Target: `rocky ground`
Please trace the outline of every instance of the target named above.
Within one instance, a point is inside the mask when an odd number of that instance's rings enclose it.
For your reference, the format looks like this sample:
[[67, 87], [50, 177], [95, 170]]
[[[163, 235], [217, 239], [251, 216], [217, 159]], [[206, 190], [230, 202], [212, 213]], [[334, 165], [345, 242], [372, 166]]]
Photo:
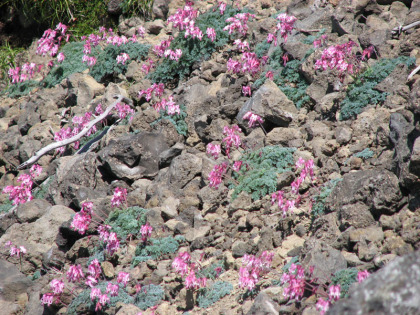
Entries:
[[[282, 47], [291, 60], [301, 61], [298, 71], [305, 78], [308, 101], [298, 108], [273, 81], [267, 80], [260, 86], [255, 85], [256, 77], [229, 73], [226, 64], [232, 53], [232, 42], [216, 52], [209, 59], [195, 65], [187, 78], [166, 85], [177, 103], [185, 105], [187, 133], [182, 136], [168, 119], [155, 122], [160, 116], [147, 101], [138, 99], [137, 93], [150, 87], [152, 83], [141, 70], [141, 63], [132, 61], [125, 72], [106, 82], [98, 82], [87, 72], [73, 74], [52, 88], [38, 88], [18, 99], [2, 95], [0, 101], [0, 186], [17, 185], [17, 177], [28, 170], [17, 171], [14, 167], [26, 161], [38, 150], [54, 141], [54, 134], [75, 115], [91, 111], [101, 102], [105, 107], [112, 103], [114, 93], [133, 99], [136, 112], [132, 121], [112, 127], [95, 148], [81, 155], [69, 147], [62, 156], [51, 151], [37, 162], [44, 170], [36, 180], [36, 198], [0, 214], [0, 305], [3, 314], [52, 314], [69, 312], [69, 305], [81, 291], [78, 287], [71, 293], [64, 294], [58, 304], [50, 306], [40, 304], [41, 295], [51, 291], [49, 284], [52, 279], [64, 276], [70, 265], [81, 264], [86, 273], [88, 261], [99, 242], [96, 223], [92, 223], [86, 234], [80, 235], [71, 228], [72, 218], [86, 200], [93, 202], [102, 221], [112, 212], [111, 201], [115, 187], [128, 189], [127, 207], [144, 207], [146, 220], [153, 227], [152, 238], [182, 236], [176, 251], [132, 266], [135, 251], [141, 240], [129, 237], [112, 257], [106, 257], [101, 264], [105, 280], [113, 280], [121, 270], [130, 274], [127, 292], [134, 296], [136, 283], [143, 286], [160, 285], [165, 293], [155, 309], [146, 309], [145, 314], [319, 314], [315, 306], [318, 296], [307, 292], [301, 301], [287, 300], [279, 283], [285, 264], [295, 257], [307, 271], [313, 265], [317, 284], [331, 284], [331, 276], [340, 270], [352, 267], [372, 273], [362, 284], [351, 284], [349, 296], [336, 302], [326, 314], [418, 314], [420, 310], [420, 199], [419, 74], [407, 79], [411, 71], [420, 64], [420, 27], [414, 27], [395, 35], [391, 30], [420, 20], [420, 1], [303, 1], [243, 0], [242, 5], [256, 13], [256, 18], [249, 22], [249, 41], [255, 44], [264, 41], [276, 22], [275, 15], [282, 11], [297, 18], [296, 27]], [[315, 180], [304, 182], [300, 188], [302, 203], [284, 217], [268, 194], [256, 200], [244, 191], [235, 199], [228, 175], [218, 189], [209, 187], [208, 175], [217, 161], [206, 153], [206, 144], [222, 142], [224, 126], [241, 126], [243, 143], [253, 150], [271, 146], [296, 148], [292, 158], [314, 159]], [[351, 39], [363, 49], [374, 45], [377, 57], [368, 61], [369, 67], [384, 58], [412, 57], [416, 65], [397, 64], [391, 74], [373, 88], [386, 96], [382, 103], [368, 105], [357, 115], [346, 120], [340, 120], [342, 102], [353, 79], [348, 75], [342, 83], [333, 71], [315, 70], [314, 63], [320, 56], [322, 48], [305, 55], [312, 46], [302, 39], [310, 34], [303, 31], [325, 29], [329, 45], [342, 44]], [[199, 307], [197, 290], [186, 290], [182, 278], [170, 267], [177, 253], [188, 251], [196, 262], [201, 258], [202, 269], [220, 261], [224, 270], [216, 279], [232, 285], [231, 292], [207, 308]], [[166, 18], [184, 5], [184, 1], [155, 1], [154, 19], [145, 23], [139, 18], [121, 19], [119, 30], [121, 35], [131, 36], [134, 28], [143, 25], [147, 34], [140, 42], [155, 45], [177, 32], [166, 22]], [[264, 251], [274, 253], [270, 271], [263, 275], [255, 292], [248, 294], [239, 285], [239, 272], [244, 254], [259, 255]], [[136, 314], [142, 310], [133, 303], [120, 302], [105, 310], [108, 314]], [[277, 187], [290, 195], [290, 185], [298, 174], [293, 167], [277, 177]], [[250, 109], [264, 117], [264, 128], [250, 128], [241, 115]], [[20, 258], [12, 257], [4, 244], [8, 241], [26, 248], [27, 253]], [[50, 59], [35, 55], [35, 42], [25, 57], [37, 63], [47, 63]], [[212, 6], [213, 1], [196, 1], [195, 7], [203, 12]], [[252, 96], [243, 96], [243, 85], [252, 86]], [[314, 213], [313, 205], [322, 200], [322, 211]], [[244, 150], [232, 151], [232, 159], [239, 159]], [[75, 313], [89, 313], [82, 302]], [[0, 202], [7, 203], [8, 195], [2, 194]], [[275, 50], [272, 44], [267, 54]]]

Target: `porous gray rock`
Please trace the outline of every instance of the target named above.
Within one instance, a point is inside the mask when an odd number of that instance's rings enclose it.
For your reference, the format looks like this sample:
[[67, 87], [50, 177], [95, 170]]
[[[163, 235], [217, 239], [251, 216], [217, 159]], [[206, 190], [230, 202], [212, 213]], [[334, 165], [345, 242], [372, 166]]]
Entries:
[[113, 176], [120, 179], [125, 179], [136, 180], [145, 177], [152, 177], [156, 176], [159, 170], [159, 155], [169, 148], [162, 134], [151, 132], [140, 132], [142, 133], [128, 135], [111, 140], [108, 145], [98, 152], [98, 159], [102, 165]]
[[353, 285], [350, 289], [348, 298], [339, 300], [330, 307], [326, 314], [329, 315], [350, 315], [375, 314], [402, 315], [400, 314], [414, 315], [419, 313], [420, 309], [420, 281], [420, 251], [416, 251], [405, 256], [396, 258], [382, 269], [371, 275], [364, 281], [360, 284]]
[[262, 117], [266, 121], [270, 122], [272, 125], [280, 127], [287, 127], [290, 123], [297, 115], [298, 112], [293, 102], [288, 99], [288, 98], [273, 81], [269, 80], [255, 92], [253, 96], [248, 100], [240, 110], [236, 118], [241, 125], [247, 125], [247, 121], [243, 121], [243, 116], [250, 111]]

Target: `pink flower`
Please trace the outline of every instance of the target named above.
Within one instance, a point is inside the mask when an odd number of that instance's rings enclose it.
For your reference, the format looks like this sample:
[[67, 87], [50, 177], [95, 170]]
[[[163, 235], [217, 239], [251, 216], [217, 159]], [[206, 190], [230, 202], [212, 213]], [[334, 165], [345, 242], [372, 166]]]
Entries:
[[277, 46], [277, 39], [276, 35], [272, 33], [268, 33], [267, 38], [267, 43], [270, 43], [274, 41], [274, 46]]
[[85, 277], [84, 276], [80, 263], [79, 265], [70, 265], [70, 266], [66, 274], [68, 281], [73, 282], [79, 282], [80, 279]]
[[99, 288], [95, 287], [93, 288], [91, 288], [91, 292], [90, 295], [91, 301], [94, 301], [97, 297], [101, 296], [101, 290]]
[[186, 275], [188, 273], [189, 267], [189, 262], [191, 261], [191, 257], [188, 252], [182, 252], [178, 254], [178, 255], [174, 260], [172, 263], [172, 268], [175, 269], [176, 272], [180, 273], [182, 277]]
[[249, 86], [243, 86], [242, 88], [242, 92], [244, 95], [245, 96], [251, 96], [251, 87]]
[[359, 283], [360, 283], [364, 281], [370, 274], [367, 270], [363, 270], [365, 271], [359, 271], [357, 275], [358, 284]]
[[214, 29], [215, 28], [207, 28], [206, 33], [209, 39], [213, 42], [216, 38], [216, 33]]
[[265, 77], [271, 80], [273, 80], [274, 75], [272, 71], [267, 71]]
[[[121, 103], [117, 103], [115, 107], [115, 109], [120, 119], [124, 119], [128, 114], [134, 115], [135, 111], [127, 104]], [[133, 116], [131, 116], [130, 119], [131, 120]]]
[[111, 232], [108, 237], [108, 238], [106, 242], [106, 251], [112, 256], [119, 248], [120, 243], [119, 242], [117, 235], [115, 232]]
[[362, 54], [362, 58], [361, 58], [362, 60], [369, 59], [371, 55], [374, 51], [374, 46], [369, 46], [369, 47], [363, 50]]
[[41, 304], [45, 305], [46, 303], [49, 307], [53, 302], [54, 297], [53, 293], [46, 293], [45, 295], [44, 293], [41, 299]]
[[148, 63], [147, 65], [146, 63], [142, 64], [141, 69], [145, 74], [148, 74], [153, 67], [154, 67], [154, 63], [152, 59], [149, 58], [147, 61]]
[[114, 189], [114, 194], [111, 200], [111, 206], [114, 207], [120, 207], [121, 205], [126, 203], [127, 197], [127, 190], [119, 187], [118, 187]]
[[65, 56], [64, 53], [60, 52], [57, 56], [57, 60], [60, 64], [61, 63], [65, 60]]
[[122, 63], [124, 66], [126, 62], [126, 61], [130, 59], [129, 55], [127, 53], [123, 53], [119, 55], [118, 55], [116, 59], [117, 63], [117, 64]]
[[243, 116], [243, 120], [249, 120], [248, 125], [249, 129], [250, 128], [257, 126], [257, 121], [259, 124], [263, 124], [264, 122], [264, 120], [258, 115], [253, 113], [249, 111]]
[[232, 167], [232, 168], [235, 172], [239, 172], [243, 163], [242, 161], [235, 161]]
[[287, 41], [287, 37], [289, 33], [293, 30], [295, 21], [297, 20], [296, 17], [292, 16], [288, 16], [286, 13], [282, 13], [277, 16], [277, 20], [278, 18], [279, 22], [277, 25], [277, 29], [280, 30], [280, 33], [282, 37], [283, 37], [285, 42]]
[[118, 296], [119, 294], [119, 286], [116, 284], [114, 284], [110, 282], [107, 285], [106, 291], [107, 295], [109, 292], [111, 295], [111, 297]]
[[242, 266], [239, 272], [239, 283], [241, 288], [246, 288], [250, 291], [254, 289], [260, 278], [264, 274], [270, 271], [272, 260], [275, 253], [269, 253], [265, 250], [260, 256], [248, 255], [244, 255], [242, 261]]
[[219, 155], [221, 152], [221, 146], [219, 144], [215, 144], [209, 143], [207, 146], [207, 154], [210, 154], [216, 160], [218, 159]]
[[146, 224], [141, 226], [140, 231], [140, 232], [142, 236], [141, 238], [143, 242], [146, 242], [149, 237], [150, 239], [153, 229], [148, 222]]
[[111, 301], [110, 300], [110, 299], [107, 294], [101, 294], [103, 295], [99, 296], [99, 303], [103, 306], [104, 306]]
[[146, 32], [145, 28], [142, 26], [140, 26], [137, 30], [138, 35], [142, 38], [144, 38], [144, 36]]
[[329, 301], [325, 301], [324, 299], [320, 298], [316, 304], [316, 309], [320, 311], [320, 315], [324, 315], [327, 311], [329, 309], [330, 303]]
[[242, 143], [240, 137], [235, 133], [240, 133], [241, 132], [240, 128], [236, 125], [234, 125], [230, 128], [226, 125], [223, 130], [223, 134], [227, 136], [221, 141], [225, 144], [226, 155], [230, 158], [230, 150], [232, 146], [238, 148], [240, 147]]
[[281, 279], [282, 284], [288, 284], [288, 286], [284, 288], [283, 294], [286, 298], [290, 299], [294, 299], [298, 300], [303, 297], [304, 292], [305, 288], [305, 279], [304, 270], [301, 265], [296, 265], [292, 263], [288, 273], [284, 273]]
[[54, 279], [50, 282], [50, 286], [53, 291], [53, 293], [57, 295], [62, 293], [64, 289], [64, 282], [58, 279]]
[[230, 58], [227, 63], [227, 69], [233, 73], [239, 73], [241, 70], [242, 66], [240, 62], [232, 59]]
[[98, 259], [95, 259], [89, 264], [88, 269], [88, 273], [96, 279], [97, 278], [98, 278], [101, 273], [101, 267], [99, 263]]
[[341, 289], [340, 285], [333, 285], [329, 287], [329, 298], [332, 302], [332, 300], [336, 301], [340, 299], [341, 293]]
[[207, 279], [205, 277], [201, 278], [197, 278], [193, 269], [191, 269], [189, 274], [185, 279], [185, 285], [187, 289], [198, 289], [201, 287], [205, 287]]
[[222, 179], [225, 174], [226, 174], [227, 170], [227, 163], [225, 162], [219, 165], [215, 165], [212, 171], [210, 172], [209, 177], [209, 186], [218, 189], [218, 188], [222, 182]]
[[166, 105], [166, 110], [168, 114], [168, 115], [172, 116], [176, 114], [180, 115], [179, 114], [181, 113], [179, 105], [176, 104], [173, 100], [173, 95], [169, 96], [168, 100], [165, 105]]
[[222, 2], [219, 2], [218, 5], [220, 12], [221, 15], [223, 15], [225, 10], [226, 10], [226, 3]]
[[88, 286], [92, 288], [93, 287], [98, 283], [98, 281], [95, 277], [91, 276], [87, 276], [85, 283]]
[[91, 217], [90, 215], [83, 212], [80, 212], [75, 214], [71, 223], [71, 228], [76, 231], [83, 235], [87, 230], [88, 229], [91, 222]]
[[235, 46], [236, 44], [238, 48], [241, 52], [247, 51], [245, 50], [250, 50], [249, 43], [246, 41], [241, 41], [240, 39], [236, 39], [234, 42]]

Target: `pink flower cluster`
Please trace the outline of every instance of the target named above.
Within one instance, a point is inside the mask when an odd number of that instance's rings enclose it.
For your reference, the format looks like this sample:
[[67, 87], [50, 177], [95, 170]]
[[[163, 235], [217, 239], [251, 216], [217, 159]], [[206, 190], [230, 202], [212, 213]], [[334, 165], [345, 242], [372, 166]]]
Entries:
[[118, 187], [114, 189], [114, 193], [112, 198], [111, 201], [111, 207], [119, 207], [123, 205], [126, 205], [127, 199], [127, 190], [124, 188], [125, 189]]
[[206, 286], [207, 280], [205, 277], [199, 278], [196, 277], [197, 265], [191, 261], [191, 255], [187, 252], [181, 252], [177, 256], [172, 263], [172, 267], [176, 272], [180, 273], [181, 277], [186, 276], [185, 281], [185, 287], [188, 289], [198, 289]]
[[292, 263], [287, 273], [282, 274], [281, 283], [284, 284], [288, 284], [288, 286], [284, 288], [283, 294], [286, 298], [300, 300], [303, 296], [305, 289], [306, 282], [305, 277], [305, 273], [303, 267], [299, 265]]
[[143, 64], [142, 63], [141, 70], [146, 74], [148, 74], [151, 70], [151, 69], [155, 67], [154, 64], [153, 60], [149, 58], [146, 62], [148, 62]]
[[365, 271], [359, 271], [357, 275], [357, 279], [358, 283], [360, 283], [364, 281], [370, 274], [367, 270], [363, 270]]
[[[296, 17], [287, 15], [286, 13], [282, 13], [277, 16], [278, 23], [277, 23], [275, 32], [280, 31], [280, 35], [284, 40], [284, 42], [287, 42], [288, 34], [289, 34], [293, 31], [295, 21], [297, 20]], [[277, 37], [275, 33], [269, 33], [267, 38], [267, 42], [269, 43], [274, 42], [274, 45], [277, 46]]]
[[67, 26], [61, 23], [56, 26], [55, 30], [49, 29], [44, 32], [43, 36], [39, 39], [37, 43], [38, 45], [36, 51], [37, 54], [44, 56], [48, 53], [52, 58], [56, 55], [63, 39], [68, 43], [69, 37], [68, 33], [66, 36]]
[[206, 33], [209, 39], [213, 42], [216, 38], [216, 33], [214, 29], [212, 28], [207, 28]]
[[317, 60], [314, 66], [316, 70], [317, 69], [327, 70], [328, 69], [337, 69], [339, 76], [340, 80], [343, 81], [345, 76], [347, 73], [351, 74], [359, 72], [360, 67], [361, 60], [369, 58], [374, 51], [374, 47], [372, 46], [369, 47], [362, 52], [362, 56], [360, 60], [356, 55], [352, 53], [352, 50], [357, 44], [350, 40], [348, 42], [340, 45], [334, 45], [327, 48], [322, 52], [321, 58]]
[[153, 230], [152, 226], [147, 222], [146, 224], [141, 226], [140, 231], [141, 235], [141, 239], [144, 243], [147, 242], [148, 238], [150, 238]]
[[111, 256], [119, 249], [120, 243], [118, 239], [117, 234], [114, 232], [110, 232], [111, 227], [108, 225], [100, 225], [97, 230], [98, 230], [99, 234], [101, 240], [106, 243], [106, 250], [109, 254]]
[[227, 7], [226, 3], [222, 2], [218, 2], [218, 6], [221, 16], [222, 14], [223, 16], [226, 9], [226, 5]]
[[230, 58], [227, 63], [228, 70], [234, 73], [238, 73], [242, 72], [243, 73], [249, 72], [253, 76], [260, 72], [262, 66], [267, 63], [268, 58], [269, 57], [265, 56], [260, 60], [255, 53], [249, 52], [244, 52], [241, 58], [241, 62]]
[[232, 17], [226, 19], [226, 22], [231, 23], [229, 24], [223, 28], [224, 31], [228, 31], [230, 35], [231, 34], [235, 32], [237, 32], [242, 36], [246, 36], [248, 29], [247, 23], [249, 19], [254, 18], [255, 18], [255, 14], [245, 13], [239, 13]]
[[146, 90], [142, 90], [138, 92], [138, 97], [141, 98], [144, 93], [147, 101], [150, 101], [153, 95], [153, 94], [158, 98], [159, 98], [163, 95], [164, 89], [164, 85], [163, 83], [159, 83], [159, 84], [154, 83], [153, 85]]
[[168, 49], [173, 39], [173, 37], [169, 37], [167, 40], [163, 40], [159, 45], [155, 45], [153, 49], [153, 51], [157, 56], [162, 57], [167, 49]]
[[80, 211], [74, 215], [71, 225], [72, 230], [78, 231], [78, 233], [83, 235], [87, 230], [92, 220], [93, 208], [93, 203], [91, 202], [84, 202]]
[[292, 189], [291, 188], [291, 193], [299, 196], [294, 200], [285, 200], [283, 191], [279, 191], [272, 193], [272, 204], [275, 204], [277, 201], [278, 207], [283, 211], [283, 217], [285, 217], [287, 212], [292, 209], [300, 203], [301, 197], [299, 194], [299, 190], [300, 186], [308, 175], [311, 180], [314, 180], [314, 174], [313, 169], [314, 165], [312, 160], [305, 161], [304, 159], [300, 158], [296, 163], [297, 170], [303, 166], [299, 176], [293, 181], [291, 185]]
[[3, 189], [2, 193], [9, 194], [9, 200], [13, 200], [12, 204], [15, 205], [22, 204], [33, 199], [32, 192], [31, 192], [33, 185], [33, 179], [39, 176], [42, 171], [42, 167], [38, 165], [33, 165], [30, 170], [30, 174], [22, 174], [18, 177], [17, 182], [22, 184], [19, 186], [7, 186]]
[[324, 300], [323, 298], [320, 298], [316, 304], [316, 308], [319, 310], [321, 315], [324, 315], [331, 305], [334, 302], [340, 299], [341, 293], [341, 289], [340, 285], [333, 285], [329, 287], [329, 291], [328, 300]]
[[127, 53], [123, 53], [119, 55], [118, 55], [116, 59], [117, 63], [117, 64], [122, 63], [124, 66], [125, 64], [130, 58], [128, 54]]
[[[54, 141], [60, 141], [71, 138], [81, 132], [90, 122], [91, 118], [94, 115], [90, 112], [86, 112], [84, 116], [74, 116], [72, 119], [72, 125], [69, 127], [64, 127], [58, 132], [54, 133]], [[87, 133], [85, 136], [87, 137], [93, 134], [97, 131], [96, 126], [93, 126]], [[81, 141], [76, 141], [73, 145], [74, 149], [78, 150]], [[55, 150], [62, 154], [65, 150], [65, 145]]]
[[208, 178], [209, 180], [209, 187], [214, 187], [215, 189], [219, 189], [218, 188], [222, 182], [222, 179], [224, 175], [225, 175], [227, 171], [228, 164], [227, 162], [223, 162], [223, 163], [215, 165], [210, 173]]
[[356, 59], [354, 54], [352, 54], [352, 48], [357, 45], [354, 42], [350, 40], [348, 42], [340, 45], [331, 46], [326, 49], [322, 52], [321, 58], [316, 61], [315, 65], [315, 69], [319, 69], [322, 68], [323, 70], [332, 69], [337, 69], [342, 78], [346, 72], [353, 74], [356, 70], [355, 67], [355, 63]]
[[127, 115], [131, 114], [130, 118], [128, 119], [131, 121], [135, 112], [130, 106], [124, 103], [117, 103], [115, 109], [117, 111], [117, 115], [118, 115], [120, 119], [124, 119]]
[[243, 42], [241, 39], [237, 39], [234, 41], [234, 45], [236, 45], [239, 51], [240, 50], [241, 52], [245, 52], [247, 49], [249, 52], [250, 48], [249, 43], [246, 41], [244, 40]]
[[259, 280], [262, 275], [270, 271], [272, 260], [275, 253], [269, 253], [265, 250], [260, 256], [248, 255], [244, 255], [242, 261], [242, 266], [239, 271], [239, 284], [241, 288], [247, 288], [250, 292], [254, 289]]
[[10, 241], [8, 241], [5, 243], [5, 247], [10, 247], [9, 252], [10, 256], [16, 256], [20, 258], [22, 256], [27, 252], [25, 247], [23, 246], [19, 246], [19, 247], [12, 245], [14, 244]]
[[253, 128], [253, 127], [257, 126], [257, 123], [261, 125], [262, 123], [263, 125], [264, 121], [259, 115], [255, 114], [250, 111], [249, 111], [243, 116], [243, 120], [249, 120], [248, 125], [249, 128]]
[[172, 22], [174, 27], [178, 28], [181, 31], [191, 26], [191, 22], [194, 22], [198, 15], [198, 10], [193, 9], [193, 2], [187, 1], [183, 9], [179, 8], [176, 13], [170, 16], [169, 16], [167, 20], [168, 24]]
[[313, 42], [314, 48], [322, 47], [326, 44], [328, 37], [327, 35], [322, 35], [322, 36]]
[[34, 63], [26, 63], [21, 66], [22, 67], [11, 68], [8, 70], [8, 74], [12, 81], [12, 84], [17, 83], [24, 82], [24, 81], [32, 79], [36, 73], [36, 72], [40, 72], [42, 68], [42, 65], [38, 65], [38, 66]]
[[241, 133], [241, 129], [236, 125], [234, 125], [230, 128], [226, 125], [223, 130], [223, 134], [227, 136], [221, 141], [225, 144], [225, 150], [226, 154], [230, 159], [230, 150], [233, 146], [237, 148], [238, 150], [241, 145], [242, 145], [242, 141], [237, 133]]
[[[180, 114], [180, 107], [173, 100], [173, 96], [171, 95], [167, 99], [163, 98], [159, 100], [153, 104], [152, 105], [156, 111], [160, 112], [162, 110], [166, 110], [169, 116], [170, 115]], [[163, 82], [158, 84], [154, 84], [149, 88], [147, 90], [143, 90], [139, 91], [138, 96], [140, 99], [145, 93], [145, 97], [148, 102], [152, 99], [152, 94], [154, 94], [157, 98], [161, 98], [163, 94], [164, 90], [164, 86]]]
[[206, 149], [207, 154], [211, 155], [216, 160], [217, 160], [221, 152], [221, 145], [219, 144], [215, 144], [209, 143], [207, 146], [207, 151]]
[[166, 49], [168, 50], [165, 50], [164, 55], [165, 57], [171, 59], [169, 60], [173, 60], [178, 61], [179, 59], [182, 55], [182, 51], [181, 49], [177, 49], [174, 51], [170, 49]]

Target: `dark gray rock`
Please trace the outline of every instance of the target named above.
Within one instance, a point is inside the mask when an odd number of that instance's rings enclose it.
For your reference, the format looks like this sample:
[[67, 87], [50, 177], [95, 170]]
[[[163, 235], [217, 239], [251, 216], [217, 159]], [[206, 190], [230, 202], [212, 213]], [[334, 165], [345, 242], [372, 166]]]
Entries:
[[280, 309], [279, 305], [270, 298], [266, 293], [262, 292], [260, 292], [257, 297], [256, 297], [254, 302], [247, 314], [248, 315], [275, 315], [279, 314], [279, 309]]
[[[364, 170], [351, 173], [345, 175], [342, 181], [338, 183], [329, 197], [332, 208], [339, 211], [339, 216], [344, 222], [351, 223], [343, 212], [342, 207], [348, 205], [362, 203], [366, 205], [373, 216], [379, 216], [382, 214], [391, 214], [397, 212], [401, 207], [401, 203], [403, 199], [399, 186], [398, 179], [395, 175], [389, 171], [380, 169], [378, 170]], [[362, 212], [367, 209], [360, 206], [351, 209], [358, 213], [358, 216], [363, 217], [364, 225], [368, 224], [371, 220], [370, 216]], [[354, 223], [357, 224], [354, 220], [350, 220]]]
[[21, 134], [22, 135], [26, 135], [26, 134], [31, 127], [40, 122], [40, 116], [36, 111], [36, 106], [33, 102], [29, 102], [25, 105], [24, 109], [25, 108], [24, 112], [19, 116], [18, 123], [19, 130]]
[[403, 314], [408, 315], [420, 314], [420, 281], [420, 251], [416, 251], [403, 257], [396, 258], [383, 268], [374, 274], [370, 275], [365, 281], [358, 285], [354, 285], [350, 289], [348, 298], [339, 300], [331, 306], [327, 313], [329, 315], [353, 315], [372, 314], [377, 315], [381, 314], [394, 315], [399, 315]]
[[336, 271], [347, 268], [347, 263], [341, 252], [333, 248], [329, 245], [316, 239], [311, 239], [306, 241], [302, 250], [302, 254], [300, 260], [307, 271], [312, 266], [314, 266], [313, 277], [318, 278], [321, 283], [325, 283]]
[[287, 127], [290, 123], [297, 115], [297, 110], [293, 102], [289, 100], [286, 96], [273, 81], [267, 81], [264, 85], [260, 87], [248, 101], [243, 106], [236, 117], [241, 125], [247, 126], [248, 122], [243, 120], [243, 116], [249, 111], [250, 111], [262, 117], [267, 122], [269, 122], [275, 126], [283, 127]]
[[173, 159], [169, 169], [169, 180], [168, 187], [175, 187], [180, 189], [186, 186], [193, 178], [201, 173], [202, 167], [202, 159], [190, 153], [186, 153]]
[[18, 205], [17, 209], [16, 210], [16, 216], [19, 222], [20, 223], [29, 222], [33, 222], [35, 221], [47, 212], [51, 205], [50, 203], [43, 199], [34, 199], [30, 201], [23, 204]]
[[20, 294], [26, 292], [31, 285], [31, 281], [23, 274], [18, 270], [17, 266], [5, 260], [1, 260], [0, 267], [0, 298], [9, 301], [15, 301], [15, 298]]
[[156, 133], [143, 132], [138, 134], [124, 136], [120, 138], [112, 139], [109, 144], [98, 153], [98, 159], [107, 170], [115, 177], [121, 179], [125, 179], [136, 180], [143, 177], [152, 177], [156, 176], [159, 170], [159, 155], [169, 148], [162, 134]]
[[121, 4], [125, 1], [123, 0], [110, 0], [108, 3], [107, 9], [108, 13], [114, 15], [118, 15], [122, 13], [122, 11]]
[[169, 9], [169, 1], [165, 0], [154, 0], [153, 3], [152, 11], [155, 18], [159, 19], [166, 20]]

